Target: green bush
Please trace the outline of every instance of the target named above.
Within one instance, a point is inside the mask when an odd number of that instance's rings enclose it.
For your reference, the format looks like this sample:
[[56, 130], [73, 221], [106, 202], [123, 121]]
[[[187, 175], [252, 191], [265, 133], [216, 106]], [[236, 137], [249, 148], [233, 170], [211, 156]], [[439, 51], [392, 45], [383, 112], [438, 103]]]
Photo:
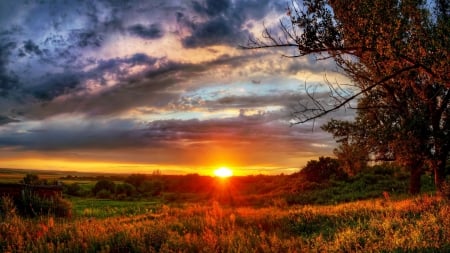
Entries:
[[103, 189], [99, 191], [98, 191], [96, 195], [97, 198], [106, 199], [110, 199], [112, 196], [111, 192], [109, 190]]
[[[383, 192], [394, 193], [407, 193], [408, 189], [408, 178], [399, 178], [394, 175], [395, 174], [392, 167], [375, 166], [363, 171], [352, 178], [347, 179], [346, 181], [331, 179], [326, 183], [322, 183], [304, 182], [299, 189], [301, 191], [285, 196], [287, 204], [332, 204], [379, 197], [383, 196]], [[429, 176], [424, 176], [422, 180], [423, 186], [428, 186]], [[423, 187], [425, 192], [428, 187]]]
[[160, 195], [162, 190], [163, 186], [161, 182], [156, 180], [146, 180], [139, 186], [138, 191], [145, 195], [146, 196], [156, 196]]
[[319, 157], [319, 160], [313, 160], [309, 161], [305, 167], [297, 173], [302, 177], [302, 179], [306, 181], [311, 182], [321, 183], [326, 182], [333, 178], [334, 179], [342, 180], [346, 179], [346, 175], [341, 169], [338, 160], [330, 157]]
[[122, 183], [124, 184], [118, 184], [116, 187], [116, 195], [119, 196], [129, 196], [127, 197], [134, 196], [136, 193], [136, 189], [132, 184], [126, 183]]
[[69, 185], [66, 185], [64, 188], [64, 192], [69, 195], [74, 196], [80, 197], [83, 194], [81, 186], [80, 187], [79, 183], [73, 183]]
[[95, 184], [95, 185], [92, 190], [93, 194], [97, 196], [97, 195], [100, 191], [105, 190], [109, 192], [110, 193], [115, 193], [115, 190], [116, 186], [114, 182], [110, 180], [104, 179], [100, 180]]

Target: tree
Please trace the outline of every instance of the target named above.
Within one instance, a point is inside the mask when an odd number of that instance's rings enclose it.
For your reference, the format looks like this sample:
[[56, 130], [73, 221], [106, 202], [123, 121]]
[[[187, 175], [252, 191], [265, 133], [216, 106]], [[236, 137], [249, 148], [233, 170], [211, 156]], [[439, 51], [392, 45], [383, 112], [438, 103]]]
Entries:
[[369, 150], [367, 146], [361, 141], [365, 131], [356, 124], [345, 121], [339, 121], [333, 119], [321, 127], [325, 131], [332, 133], [339, 145], [334, 151], [334, 153], [338, 159], [342, 170], [350, 177], [354, 176], [363, 170], [367, 165]]
[[67, 186], [66, 191], [67, 194], [73, 196], [79, 196], [83, 195], [81, 193], [82, 189], [79, 183], [72, 183]]
[[121, 195], [121, 194], [125, 195], [129, 197], [134, 195], [136, 193], [136, 189], [132, 184], [126, 183], [122, 183], [124, 184], [118, 184], [116, 187], [116, 193], [117, 195]]
[[29, 174], [31, 173], [27, 174], [26, 175], [23, 179], [23, 183], [25, 184], [32, 185], [37, 185], [41, 183], [41, 182], [38, 175], [36, 174]]
[[130, 174], [125, 180], [125, 182], [130, 184], [134, 186], [136, 189], [140, 187], [140, 186], [147, 178], [147, 176], [143, 174]]
[[333, 176], [337, 179], [342, 179], [345, 177], [340, 168], [338, 160], [328, 157], [319, 157], [319, 160], [314, 160], [308, 161], [307, 165], [301, 170], [300, 169], [299, 175], [305, 180], [309, 182], [322, 183], [329, 181]]
[[137, 190], [142, 193], [149, 196], [157, 196], [161, 193], [163, 186], [162, 182], [158, 180], [146, 180], [141, 184]]
[[116, 187], [114, 182], [110, 180], [106, 179], [101, 179], [103, 180], [99, 180], [95, 185], [92, 190], [93, 194], [96, 195], [102, 190], [107, 191], [110, 193], [115, 193], [115, 189]]
[[436, 186], [440, 190], [445, 177], [445, 169], [450, 149], [450, 54], [450, 5], [447, 1], [403, 0], [357, 0], [353, 1], [331, 0], [306, 0], [301, 3], [294, 2], [288, 11], [289, 23], [280, 23], [285, 36], [277, 37], [266, 29], [263, 38], [251, 40], [247, 48], [295, 47], [299, 53], [290, 57], [316, 55], [319, 59], [333, 59], [337, 65], [353, 82], [348, 86], [328, 83], [330, 90], [330, 101], [322, 101], [315, 94], [307, 93], [312, 103], [300, 103], [293, 116], [298, 124], [316, 119], [341, 108], [351, 106], [350, 102], [359, 98], [357, 109], [362, 118], [353, 124], [368, 128], [370, 122], [377, 129], [366, 135], [368, 143], [376, 143], [375, 150], [384, 150], [383, 154], [390, 154], [400, 163], [410, 168], [411, 174], [410, 193], [417, 193], [420, 188], [420, 175], [426, 165], [434, 172]]
[[[321, 128], [333, 134], [337, 141], [340, 145], [338, 149], [342, 149], [343, 157], [338, 154], [338, 158], [344, 159], [348, 158], [355, 153], [349, 152], [348, 147], [358, 147], [359, 150], [349, 149], [360, 154], [363, 160], [365, 155], [371, 154], [372, 159], [378, 161], [394, 161], [403, 166], [410, 169], [411, 174], [409, 191], [414, 194], [420, 192], [420, 178], [424, 171], [425, 165], [425, 161], [428, 155], [424, 152], [431, 149], [428, 142], [427, 137], [429, 133], [423, 113], [424, 109], [418, 105], [412, 105], [408, 106], [408, 113], [404, 112], [402, 114], [393, 107], [386, 109], [375, 107], [378, 109], [361, 109], [364, 108], [371, 108], [375, 105], [369, 103], [372, 101], [379, 103], [379, 98], [375, 98], [367, 96], [359, 100], [359, 110], [353, 122], [332, 120]], [[405, 96], [410, 100], [421, 101], [416, 99], [411, 99], [413, 96]]]

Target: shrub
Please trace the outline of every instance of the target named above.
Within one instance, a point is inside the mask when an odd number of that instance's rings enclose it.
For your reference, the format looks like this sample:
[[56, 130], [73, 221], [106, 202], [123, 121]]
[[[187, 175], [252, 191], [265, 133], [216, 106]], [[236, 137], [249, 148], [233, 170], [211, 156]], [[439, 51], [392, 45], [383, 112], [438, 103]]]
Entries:
[[14, 203], [13, 199], [8, 196], [2, 196], [0, 200], [0, 212], [1, 216], [5, 219], [9, 219], [15, 216], [16, 214], [16, 207]]
[[65, 193], [72, 196], [82, 196], [82, 190], [79, 184], [77, 183], [73, 183], [69, 185], [65, 188]]
[[29, 190], [25, 190], [22, 195], [20, 199], [16, 200], [16, 206], [20, 214], [24, 216], [33, 217], [44, 215], [52, 215], [60, 217], [71, 217], [72, 213], [72, 205], [69, 201], [56, 196], [51, 198], [45, 197], [41, 197]]
[[95, 184], [95, 185], [92, 190], [93, 194], [97, 196], [98, 192], [105, 190], [109, 192], [111, 195], [111, 193], [115, 193], [115, 187], [116, 187], [114, 182], [110, 180], [104, 179], [100, 180]]
[[112, 195], [110, 191], [105, 189], [103, 189], [101, 190], [96, 193], [96, 197], [99, 198], [106, 199], [111, 198], [111, 194]]
[[338, 160], [333, 158], [327, 157], [320, 157], [319, 160], [310, 160], [307, 164], [299, 173], [302, 178], [307, 181], [313, 182], [320, 183], [328, 181], [332, 178], [339, 180], [345, 179], [345, 174], [340, 168]]
[[125, 180], [125, 182], [130, 184], [137, 188], [147, 179], [147, 176], [142, 174], [131, 174], [133, 175], [129, 175]]
[[72, 213], [73, 207], [71, 202], [65, 199], [59, 197], [54, 200], [54, 215], [58, 217], [72, 217]]
[[38, 175], [36, 174], [29, 174], [31, 173], [27, 174], [26, 175], [23, 179], [23, 183], [25, 184], [36, 185], [41, 184], [41, 182]]
[[443, 197], [444, 197], [448, 200], [450, 200], [450, 180], [447, 180], [443, 183], [442, 188], [442, 193]]
[[161, 192], [163, 187], [161, 182], [156, 180], [147, 180], [143, 182], [138, 189], [138, 191], [148, 196], [156, 196], [160, 195]]
[[136, 189], [132, 184], [126, 183], [122, 183], [124, 184], [118, 184], [116, 187], [116, 195], [124, 195], [129, 197], [135, 195], [136, 193]]

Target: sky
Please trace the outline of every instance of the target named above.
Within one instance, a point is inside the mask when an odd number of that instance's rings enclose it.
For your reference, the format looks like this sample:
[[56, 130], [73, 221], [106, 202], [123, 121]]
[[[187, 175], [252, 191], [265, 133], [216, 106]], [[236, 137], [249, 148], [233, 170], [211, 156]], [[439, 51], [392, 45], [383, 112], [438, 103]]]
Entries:
[[[304, 88], [324, 83], [325, 79], [339, 82], [347, 80], [331, 61], [317, 61], [314, 56], [291, 59], [281, 55], [295, 53], [294, 49], [283, 50], [243, 50], [239, 47], [247, 44], [249, 38], [260, 38], [264, 27], [276, 32], [280, 22], [287, 22], [287, 1], [271, 0], [200, 0], [186, 1], [162, 0], [142, 1], [100, 0], [96, 1], [42, 0], [3, 0], [0, 6], [0, 168], [11, 168], [115, 172], [126, 173], [150, 173], [155, 170], [168, 174], [184, 174], [189, 173], [210, 174], [216, 167], [229, 166], [237, 175], [293, 173], [299, 170], [311, 159], [332, 154], [335, 143], [330, 135], [318, 128], [326, 119], [293, 126], [291, 114], [296, 104], [305, 98]], [[348, 113], [342, 111], [327, 117], [348, 118]]]

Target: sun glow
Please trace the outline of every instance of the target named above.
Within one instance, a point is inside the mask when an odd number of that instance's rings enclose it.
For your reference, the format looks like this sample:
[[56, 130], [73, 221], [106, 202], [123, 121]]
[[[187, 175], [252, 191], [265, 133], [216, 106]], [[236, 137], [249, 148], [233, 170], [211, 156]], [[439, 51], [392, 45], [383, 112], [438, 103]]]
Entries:
[[224, 178], [231, 177], [233, 175], [233, 171], [230, 169], [226, 167], [221, 167], [219, 168], [214, 171], [214, 175], [218, 177]]

